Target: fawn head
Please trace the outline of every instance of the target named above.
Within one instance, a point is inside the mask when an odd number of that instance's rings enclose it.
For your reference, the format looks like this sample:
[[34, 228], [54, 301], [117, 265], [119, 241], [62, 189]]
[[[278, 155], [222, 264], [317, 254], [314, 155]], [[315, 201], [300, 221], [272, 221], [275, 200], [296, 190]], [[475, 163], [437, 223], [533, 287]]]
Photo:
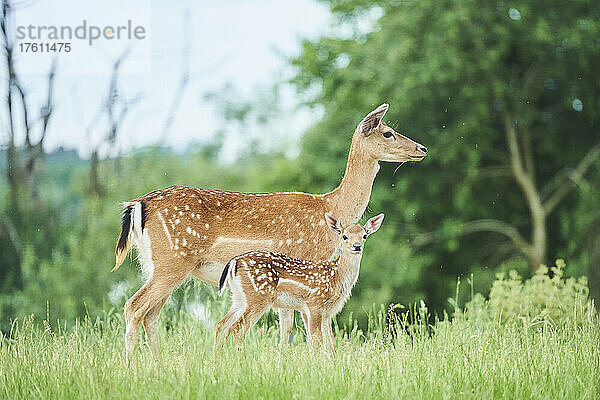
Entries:
[[382, 104], [366, 116], [358, 125], [354, 135], [361, 148], [374, 158], [380, 161], [395, 162], [420, 161], [427, 155], [427, 149], [426, 147], [395, 131], [383, 122], [383, 118], [388, 109], [389, 104]]
[[340, 221], [329, 213], [325, 213], [325, 219], [330, 229], [340, 237], [343, 242], [343, 246], [348, 253], [353, 254], [359, 254], [362, 252], [364, 243], [369, 235], [377, 231], [380, 227], [383, 221], [384, 217], [383, 213], [376, 215], [368, 220], [364, 227], [357, 223], [350, 224], [346, 227], [342, 227]]

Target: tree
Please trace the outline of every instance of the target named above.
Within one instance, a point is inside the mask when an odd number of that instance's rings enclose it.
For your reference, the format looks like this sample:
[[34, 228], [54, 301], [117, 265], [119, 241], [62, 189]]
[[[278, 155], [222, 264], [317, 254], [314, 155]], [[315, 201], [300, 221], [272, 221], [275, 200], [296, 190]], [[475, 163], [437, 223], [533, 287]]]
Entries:
[[[598, 201], [600, 174], [600, 82], [596, 73], [600, 68], [600, 3], [584, 0], [571, 3], [567, 10], [559, 1], [533, 1], [516, 3], [511, 7], [503, 2], [452, 1], [448, 0], [395, 1], [329, 0], [340, 27], [334, 31], [349, 33], [304, 42], [302, 54], [291, 62], [298, 68], [294, 83], [308, 97], [307, 104], [324, 108], [325, 117], [304, 136], [297, 177], [305, 190], [326, 190], [336, 183], [338, 176], [329, 171], [341, 170], [351, 134], [360, 116], [381, 102], [391, 103], [388, 119], [394, 127], [429, 147], [431, 153], [421, 165], [401, 169], [397, 176], [385, 167], [377, 178], [371, 204], [374, 212], [384, 211], [388, 216], [386, 223], [395, 222], [396, 254], [404, 254], [407, 238], [413, 251], [403, 257], [422, 278], [417, 292], [422, 289], [439, 309], [449, 292], [452, 277], [479, 266], [496, 268], [504, 263], [528, 263], [530, 272], [558, 255], [578, 260], [571, 270], [575, 273], [587, 272], [582, 255], [591, 252], [584, 239], [600, 221], [600, 210], [590, 205]], [[381, 271], [367, 259], [365, 273], [396, 274], [395, 270]], [[415, 291], [402, 282], [391, 293]], [[420, 265], [414, 257], [423, 256]]]
[[[0, 24], [0, 37], [5, 69], [7, 76], [5, 90], [3, 117], [7, 134], [6, 165], [6, 175], [9, 186], [9, 207], [12, 212], [0, 214], [0, 236], [8, 246], [0, 246], [0, 286], [9, 289], [23, 289], [23, 281], [22, 264], [24, 256], [23, 236], [36, 236], [30, 224], [31, 210], [35, 210], [38, 218], [44, 211], [44, 204], [38, 193], [41, 167], [44, 157], [44, 142], [53, 110], [53, 91], [56, 66], [55, 61], [51, 66], [47, 76], [47, 95], [44, 103], [39, 107], [39, 114], [33, 111], [27, 92], [15, 67], [14, 44], [10, 32], [12, 6], [10, 1], [3, 0], [1, 5]], [[24, 134], [23, 143], [19, 143], [17, 132], [20, 128]], [[52, 225], [50, 221], [42, 227], [47, 228]]]

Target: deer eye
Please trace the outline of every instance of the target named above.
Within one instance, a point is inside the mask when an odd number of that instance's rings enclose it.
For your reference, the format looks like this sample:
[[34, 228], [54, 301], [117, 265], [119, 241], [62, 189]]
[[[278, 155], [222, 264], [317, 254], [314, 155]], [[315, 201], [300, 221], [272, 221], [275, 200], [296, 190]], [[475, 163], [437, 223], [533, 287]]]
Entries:
[[343, 239], [346, 240], [348, 239], [347, 235], [343, 235]]
[[385, 138], [389, 138], [393, 136], [391, 135], [393, 135], [391, 131], [385, 131], [384, 133], [383, 131], [383, 135]]
[[363, 234], [363, 239], [365, 239], [366, 241], [367, 237], [367, 234], [365, 234], [364, 236]]

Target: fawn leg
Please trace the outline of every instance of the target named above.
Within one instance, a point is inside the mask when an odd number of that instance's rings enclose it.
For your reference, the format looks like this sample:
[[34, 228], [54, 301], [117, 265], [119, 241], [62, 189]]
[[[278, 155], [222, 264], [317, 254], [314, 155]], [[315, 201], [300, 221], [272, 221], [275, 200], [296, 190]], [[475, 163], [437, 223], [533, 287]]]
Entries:
[[322, 318], [321, 313], [317, 310], [315, 310], [310, 312], [308, 317], [309, 321], [308, 328], [310, 333], [309, 342], [311, 346], [315, 348], [319, 348], [323, 338], [322, 335], [321, 324], [322, 326]]
[[280, 327], [280, 345], [287, 345], [289, 342], [291, 331], [292, 331], [294, 314], [294, 310], [284, 309], [279, 309], [278, 311]]
[[260, 318], [268, 309], [271, 304], [266, 301], [262, 302], [257, 302], [251, 305], [247, 305], [247, 306], [241, 317], [235, 322], [231, 328], [237, 341], [238, 347], [242, 347], [246, 335], [250, 328], [255, 325]]
[[321, 328], [323, 337], [324, 345], [325, 350], [332, 354], [335, 352], [335, 341], [331, 325], [331, 319], [332, 318], [328, 317], [323, 319]]
[[216, 325], [215, 340], [213, 348], [213, 353], [219, 350], [223, 343], [223, 338], [227, 338], [232, 326], [242, 315], [248, 306], [245, 301], [245, 297], [238, 286], [232, 286], [232, 304], [230, 310], [220, 322]]

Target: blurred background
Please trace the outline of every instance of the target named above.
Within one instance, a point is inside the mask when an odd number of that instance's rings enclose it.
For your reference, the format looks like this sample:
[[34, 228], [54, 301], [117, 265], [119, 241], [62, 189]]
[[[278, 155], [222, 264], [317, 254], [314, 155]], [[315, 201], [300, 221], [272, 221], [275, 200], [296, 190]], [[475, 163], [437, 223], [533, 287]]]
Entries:
[[[542, 264], [553, 265], [558, 258], [566, 261], [566, 276], [588, 276], [591, 298], [600, 298], [600, 3], [592, 0], [544, 1], [357, 0], [216, 2], [201, 1], [139, 2], [150, 21], [147, 29], [151, 38], [148, 71], [137, 73], [126, 67], [138, 54], [131, 48], [104, 58], [106, 73], [74, 73], [53, 54], [39, 55], [38, 73], [29, 73], [14, 37], [14, 16], [45, 15], [46, 10], [81, 20], [70, 1], [2, 2], [0, 75], [0, 330], [9, 329], [12, 318], [35, 314], [56, 322], [121, 308], [141, 284], [136, 261], [130, 256], [118, 271], [110, 274], [120, 223], [120, 202], [172, 184], [242, 191], [302, 191], [321, 194], [336, 187], [344, 172], [351, 136], [358, 122], [380, 103], [391, 103], [385, 120], [392, 128], [429, 147], [429, 155], [419, 164], [382, 164], [365, 217], [385, 211], [386, 223], [366, 248], [359, 280], [342, 318], [352, 315], [363, 325], [372, 306], [425, 302], [439, 316], [452, 305], [447, 298], [455, 297], [458, 277], [470, 284], [459, 287], [458, 299], [468, 299], [473, 290], [487, 295], [497, 274], [513, 270], [528, 278]], [[210, 303], [215, 301], [215, 288], [191, 280], [173, 295], [165, 312], [187, 312], [212, 324]], [[110, 16], [132, 18], [130, 9], [103, 9]], [[94, 4], [86, 17], [92, 21]]]

